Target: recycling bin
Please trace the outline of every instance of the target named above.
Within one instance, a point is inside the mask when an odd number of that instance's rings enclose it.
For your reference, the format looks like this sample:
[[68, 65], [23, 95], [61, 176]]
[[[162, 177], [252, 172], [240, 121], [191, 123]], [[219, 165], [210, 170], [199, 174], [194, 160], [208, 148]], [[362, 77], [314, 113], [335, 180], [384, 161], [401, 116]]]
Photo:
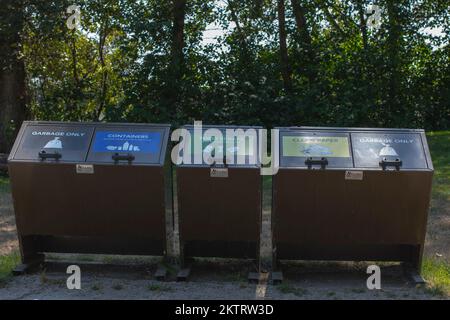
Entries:
[[[257, 131], [258, 127], [216, 126], [204, 126], [200, 129], [196, 129], [192, 126], [184, 126], [189, 133], [191, 144], [185, 148], [192, 151], [187, 162], [176, 165], [176, 171], [180, 244], [181, 257], [213, 257], [255, 259], [259, 261], [259, 243], [261, 224], [262, 192], [262, 183], [257, 153], [258, 136]], [[208, 130], [217, 130], [223, 135], [216, 140], [208, 136]], [[220, 147], [211, 150], [210, 143], [215, 140]], [[207, 161], [211, 155], [223, 161]], [[232, 135], [240, 130], [241, 138]]]
[[317, 260], [380, 261], [399, 261], [419, 272], [425, 237], [432, 182], [433, 167], [424, 130], [400, 129], [322, 128], [306, 127], [279, 128], [279, 150], [280, 170], [273, 178], [273, 204], [272, 227], [275, 259]]
[[166, 155], [170, 125], [136, 124], [48, 122], [24, 122], [9, 157], [9, 166], [17, 227], [23, 261], [25, 265], [46, 252], [73, 253], [165, 255], [166, 250], [166, 215], [172, 213], [170, 160]]

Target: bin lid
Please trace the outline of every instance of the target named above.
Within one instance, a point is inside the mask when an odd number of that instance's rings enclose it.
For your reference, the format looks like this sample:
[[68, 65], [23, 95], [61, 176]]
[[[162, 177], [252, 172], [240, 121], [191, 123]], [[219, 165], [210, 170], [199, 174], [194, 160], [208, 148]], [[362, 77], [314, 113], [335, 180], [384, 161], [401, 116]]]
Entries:
[[313, 160], [311, 167], [321, 166], [321, 160], [326, 161], [326, 168], [349, 168], [353, 167], [352, 155], [350, 145], [350, 137], [348, 132], [316, 130], [311, 130], [284, 128], [279, 128], [279, 135], [280, 167], [308, 167], [309, 159]]
[[14, 154], [12, 155], [11, 160], [61, 162], [84, 162], [86, 158], [94, 127], [93, 125], [73, 123], [49, 122], [24, 122], [24, 127], [19, 138], [19, 143]]
[[[193, 125], [185, 125], [183, 128], [188, 130], [190, 134], [190, 163], [184, 163], [180, 165], [195, 166], [205, 166], [209, 167], [213, 165], [205, 161], [207, 160], [213, 162], [214, 158], [221, 158], [223, 163], [224, 159], [228, 167], [259, 167], [260, 163], [258, 153], [258, 130], [263, 127], [251, 126], [244, 126], [222, 125], [218, 126], [210, 125], [202, 125], [201, 132], [195, 131]], [[179, 156], [183, 156], [184, 151], [179, 153]], [[213, 164], [215, 165], [222, 166], [222, 164]]]
[[392, 160], [398, 160], [402, 162], [401, 169], [424, 169], [428, 168], [422, 140], [420, 133], [400, 132], [392, 132], [386, 131], [384, 132], [357, 132], [351, 133], [355, 167], [360, 168], [381, 168], [380, 163], [381, 159]]
[[134, 164], [163, 164], [164, 162], [168, 139], [170, 125], [134, 124], [100, 124], [96, 126], [93, 136], [93, 140], [88, 154], [87, 161], [97, 163]]

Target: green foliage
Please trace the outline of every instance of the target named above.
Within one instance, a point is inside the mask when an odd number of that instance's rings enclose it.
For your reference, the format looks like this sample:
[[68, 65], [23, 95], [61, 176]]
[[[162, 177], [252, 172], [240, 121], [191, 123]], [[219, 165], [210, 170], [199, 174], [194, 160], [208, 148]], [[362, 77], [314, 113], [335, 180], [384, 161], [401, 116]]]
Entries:
[[[438, 131], [427, 133], [427, 139], [432, 157], [434, 169], [432, 203], [432, 213], [445, 214], [450, 206], [450, 131]], [[441, 296], [450, 296], [450, 261], [444, 258], [426, 257], [423, 262], [422, 269], [423, 276], [428, 281], [426, 290], [433, 294]]]
[[435, 169], [433, 180], [433, 199], [437, 200], [444, 207], [450, 205], [450, 131], [441, 131], [437, 132], [428, 132], [427, 137], [433, 161], [433, 165]]
[[423, 261], [422, 272], [424, 277], [427, 281], [427, 286], [426, 290], [431, 293], [441, 296], [450, 296], [450, 264], [442, 260], [428, 258]]
[[0, 193], [3, 192], [9, 192], [10, 190], [10, 184], [9, 179], [8, 177], [3, 175], [0, 172]]
[[20, 256], [18, 252], [15, 251], [7, 255], [1, 255], [0, 258], [0, 286], [4, 285], [7, 281], [12, 275], [12, 271], [14, 267], [18, 264], [20, 260]]
[[[277, 125], [307, 125], [421, 127], [428, 129], [444, 129], [450, 126], [450, 90], [449, 7], [446, 1], [419, 0], [404, 2], [386, 0], [378, 1], [382, 10], [382, 24], [378, 30], [361, 27], [358, 3], [365, 9], [372, 1], [321, 1], [299, 0], [305, 19], [305, 26], [298, 29], [291, 1], [285, 1], [289, 64], [292, 71], [292, 91], [284, 88], [281, 76], [276, 2], [267, 0], [187, 1], [184, 19], [183, 60], [174, 60], [174, 11], [171, 1], [143, 0], [81, 0], [77, 2], [81, 8], [81, 30], [73, 31], [66, 27], [68, 1], [30, 1], [27, 8], [22, 51], [26, 63], [31, 112], [34, 118], [50, 120], [92, 120], [183, 123], [198, 119], [210, 124], [221, 123], [257, 124], [271, 127]], [[203, 32], [212, 28], [225, 28], [214, 43], [202, 42]], [[422, 32], [423, 28], [441, 28], [445, 36], [438, 37]]]

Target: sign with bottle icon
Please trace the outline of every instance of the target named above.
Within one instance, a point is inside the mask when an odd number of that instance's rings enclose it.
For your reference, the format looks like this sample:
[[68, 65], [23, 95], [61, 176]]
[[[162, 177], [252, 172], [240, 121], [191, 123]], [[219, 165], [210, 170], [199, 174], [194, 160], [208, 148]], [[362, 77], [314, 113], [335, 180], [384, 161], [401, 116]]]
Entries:
[[152, 153], [158, 153], [160, 149], [161, 139], [161, 132], [129, 132], [107, 131], [96, 131], [93, 152], [109, 152]]

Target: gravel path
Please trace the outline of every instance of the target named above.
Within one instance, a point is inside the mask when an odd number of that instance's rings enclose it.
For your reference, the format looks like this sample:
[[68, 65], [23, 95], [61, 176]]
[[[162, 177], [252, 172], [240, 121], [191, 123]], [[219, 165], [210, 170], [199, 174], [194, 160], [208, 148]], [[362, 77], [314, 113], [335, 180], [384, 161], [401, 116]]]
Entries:
[[[66, 284], [67, 278], [66, 267], [74, 262], [66, 261], [49, 262], [46, 267], [46, 271], [30, 275], [15, 277], [3, 287], [0, 288], [0, 299], [186, 299], [190, 300], [213, 299], [380, 299], [438, 299], [421, 287], [415, 287], [404, 278], [398, 265], [387, 265], [382, 267], [382, 290], [367, 290], [366, 283], [365, 264], [311, 264], [307, 265], [295, 263], [285, 265], [285, 281], [280, 285], [273, 285], [262, 282], [258, 284], [249, 284], [246, 278], [252, 263], [232, 260], [203, 260], [194, 262], [190, 279], [186, 282], [175, 282], [174, 272], [169, 272], [168, 280], [163, 282], [152, 279], [158, 263], [154, 259], [146, 264], [139, 264], [134, 257], [131, 262], [134, 266], [107, 256], [106, 258], [111, 264], [102, 265], [95, 261], [85, 262], [79, 265], [81, 269], [81, 290], [68, 290]], [[87, 255], [77, 258], [87, 260]]]

